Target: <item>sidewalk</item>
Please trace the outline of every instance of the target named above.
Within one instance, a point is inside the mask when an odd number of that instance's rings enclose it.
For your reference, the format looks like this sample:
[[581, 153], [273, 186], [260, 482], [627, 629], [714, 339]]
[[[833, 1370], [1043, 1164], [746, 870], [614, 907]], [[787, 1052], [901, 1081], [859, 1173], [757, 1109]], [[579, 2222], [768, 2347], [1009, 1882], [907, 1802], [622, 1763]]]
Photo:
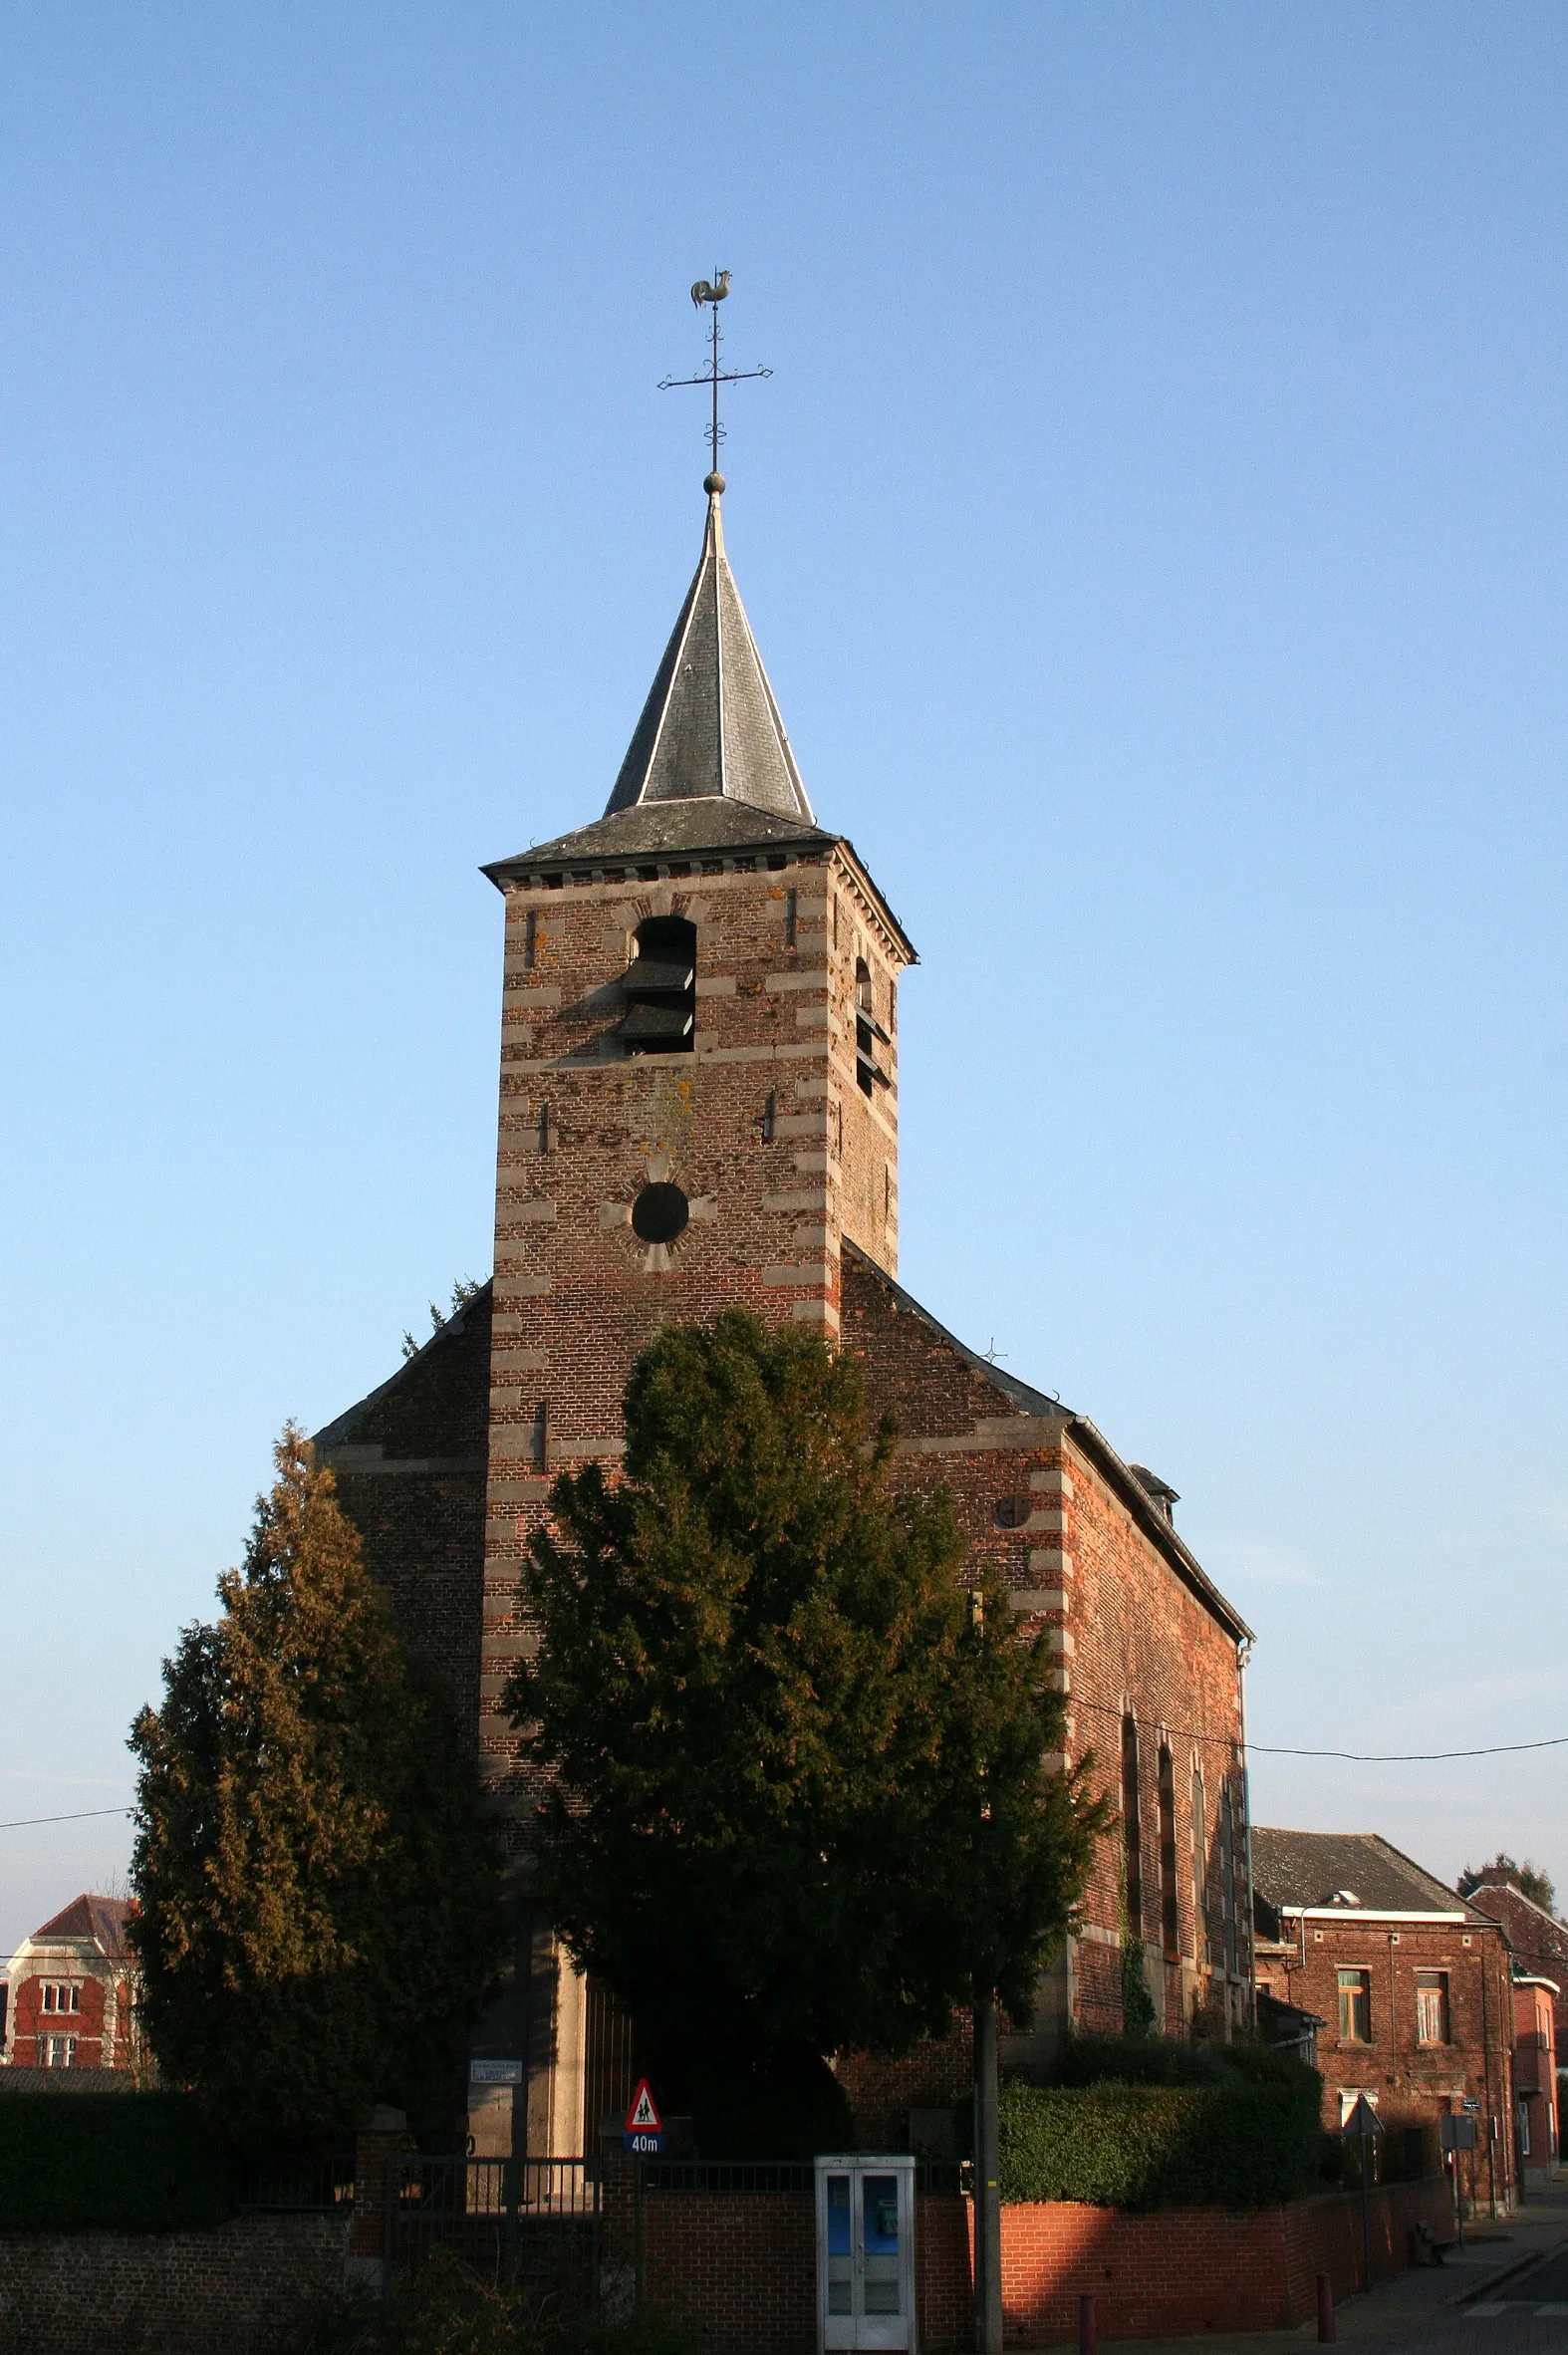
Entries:
[[[1369, 2349], [1412, 2350], [1437, 2346], [1468, 2321], [1463, 2308], [1525, 2265], [1568, 2242], [1568, 2171], [1561, 2171], [1552, 2193], [1534, 2196], [1513, 2215], [1494, 2224], [1479, 2218], [1466, 2227], [1463, 2257], [1455, 2248], [1439, 2267], [1413, 2267], [1371, 2292], [1344, 2300], [1336, 2314], [1338, 2343]], [[1200, 2344], [1215, 2355], [1266, 2355], [1316, 2344], [1315, 2319], [1289, 2330], [1239, 2334], [1202, 2334]], [[1189, 2337], [1100, 2342], [1100, 2355], [1189, 2355], [1197, 2341]], [[1480, 2321], [1467, 2326], [1480, 2332]]]

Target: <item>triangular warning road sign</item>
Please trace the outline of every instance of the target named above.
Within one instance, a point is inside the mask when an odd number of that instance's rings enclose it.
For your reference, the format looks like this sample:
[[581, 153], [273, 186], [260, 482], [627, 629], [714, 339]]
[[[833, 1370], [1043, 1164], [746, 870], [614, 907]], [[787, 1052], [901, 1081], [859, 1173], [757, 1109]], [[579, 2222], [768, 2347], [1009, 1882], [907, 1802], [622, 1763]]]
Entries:
[[1358, 2095], [1356, 2102], [1342, 2124], [1341, 2131], [1345, 2139], [1360, 2139], [1383, 2134], [1383, 2123], [1364, 2093]]
[[626, 2123], [626, 2132], [631, 2133], [645, 2132], [653, 2133], [661, 2131], [661, 2121], [647, 2079], [643, 2078], [639, 2083]]

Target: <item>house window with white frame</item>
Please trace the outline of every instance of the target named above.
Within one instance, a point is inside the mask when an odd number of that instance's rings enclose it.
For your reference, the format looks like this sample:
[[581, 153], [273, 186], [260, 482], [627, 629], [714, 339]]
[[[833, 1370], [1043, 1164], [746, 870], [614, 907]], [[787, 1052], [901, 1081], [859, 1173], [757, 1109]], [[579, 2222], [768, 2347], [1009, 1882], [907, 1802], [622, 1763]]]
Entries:
[[74, 2067], [79, 2042], [75, 2035], [39, 2035], [39, 2064], [45, 2068], [58, 2069]]
[[42, 1981], [41, 1986], [41, 2010], [45, 2013], [79, 2013], [81, 2006], [81, 1983], [50, 1981]]

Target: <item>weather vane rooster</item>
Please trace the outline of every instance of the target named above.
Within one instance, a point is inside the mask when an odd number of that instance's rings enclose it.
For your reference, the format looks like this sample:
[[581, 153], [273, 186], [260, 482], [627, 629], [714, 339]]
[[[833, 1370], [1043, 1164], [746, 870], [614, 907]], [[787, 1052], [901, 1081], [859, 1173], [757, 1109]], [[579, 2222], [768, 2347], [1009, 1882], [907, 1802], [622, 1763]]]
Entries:
[[726, 435], [718, 413], [718, 385], [771, 376], [772, 371], [762, 366], [749, 371], [723, 371], [719, 364], [720, 331], [717, 306], [728, 297], [730, 270], [715, 270], [711, 279], [698, 279], [690, 288], [691, 301], [696, 308], [712, 307], [710, 366], [700, 375], [685, 379], [665, 378], [659, 386], [660, 391], [679, 386], [705, 386], [711, 390], [710, 421], [704, 432], [710, 446], [710, 471], [703, 486], [711, 496], [718, 496], [726, 486], [718, 470], [718, 450]]

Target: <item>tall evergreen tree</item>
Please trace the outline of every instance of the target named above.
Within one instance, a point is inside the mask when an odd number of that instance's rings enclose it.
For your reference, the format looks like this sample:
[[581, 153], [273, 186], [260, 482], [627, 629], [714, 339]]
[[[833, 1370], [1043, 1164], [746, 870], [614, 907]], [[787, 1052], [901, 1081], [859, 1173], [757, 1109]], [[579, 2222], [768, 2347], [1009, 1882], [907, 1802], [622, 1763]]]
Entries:
[[494, 1971], [502, 1940], [497, 1842], [481, 1801], [474, 1751], [426, 1670], [402, 1651], [387, 1594], [365, 1567], [358, 1535], [336, 1501], [332, 1473], [314, 1468], [303, 1434], [289, 1426], [275, 1448], [276, 1481], [258, 1508], [243, 1570], [220, 1578], [221, 1618], [187, 1628], [165, 1669], [162, 1705], [139, 1712], [130, 1742], [140, 1763], [132, 1882], [144, 2024], [164, 2076], [193, 2085], [235, 2131], [325, 2132], [350, 2128], [365, 2104], [383, 2098], [421, 2113], [442, 2100]]
[[870, 1429], [859, 1363], [793, 1327], [774, 1330], [733, 1309], [708, 1329], [668, 1328], [640, 1359], [627, 1390], [624, 1473], [612, 1483], [593, 1465], [554, 1483], [551, 1525], [535, 1539], [523, 1583], [541, 1638], [509, 1696], [528, 1752], [554, 1779], [536, 1835], [541, 1894], [576, 1955], [630, 2004], [645, 2033], [735, 2055], [772, 2050], [901, 2049], [994, 1988], [1014, 2012], [1029, 2011], [1037, 1973], [1068, 1926], [1103, 1817], [1077, 1771], [1053, 1772], [1050, 1754], [1063, 1748], [1062, 1700], [1047, 1688], [1045, 1643], [1021, 1638], [1004, 1595], [965, 1592], [963, 1548], [947, 1499], [901, 1493], [891, 1480], [895, 1428]]

